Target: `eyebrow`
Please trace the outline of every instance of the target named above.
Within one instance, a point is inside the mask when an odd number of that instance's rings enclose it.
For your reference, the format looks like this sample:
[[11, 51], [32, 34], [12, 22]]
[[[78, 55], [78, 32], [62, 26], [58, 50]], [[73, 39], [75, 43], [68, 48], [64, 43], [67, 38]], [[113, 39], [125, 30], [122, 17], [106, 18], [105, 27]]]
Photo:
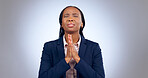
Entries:
[[[78, 15], [78, 13], [73, 13], [72, 15]], [[71, 14], [65, 13], [67, 14], [63, 14], [65, 15], [69, 15]]]
[[74, 13], [71, 15], [78, 15], [78, 13]]
[[64, 13], [64, 17], [66, 15], [70, 15], [67, 13], [65, 15]]

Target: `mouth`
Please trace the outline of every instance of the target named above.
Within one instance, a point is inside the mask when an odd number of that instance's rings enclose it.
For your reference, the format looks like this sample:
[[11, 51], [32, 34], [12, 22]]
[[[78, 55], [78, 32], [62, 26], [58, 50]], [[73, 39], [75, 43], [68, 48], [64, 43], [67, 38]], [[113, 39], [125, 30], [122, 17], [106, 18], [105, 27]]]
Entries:
[[72, 23], [68, 23], [67, 26], [67, 27], [71, 28], [75, 26], [76, 25]]

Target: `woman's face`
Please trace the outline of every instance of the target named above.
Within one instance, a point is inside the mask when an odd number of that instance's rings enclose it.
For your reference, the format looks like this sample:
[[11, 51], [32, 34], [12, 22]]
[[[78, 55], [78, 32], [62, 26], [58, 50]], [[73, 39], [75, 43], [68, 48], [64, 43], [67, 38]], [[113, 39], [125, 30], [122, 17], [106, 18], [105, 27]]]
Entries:
[[80, 26], [83, 27], [83, 24], [81, 19], [81, 15], [78, 9], [77, 9], [73, 7], [69, 7], [65, 9], [63, 13], [62, 20], [62, 26], [65, 31], [65, 32], [70, 33], [79, 32], [80, 28]]

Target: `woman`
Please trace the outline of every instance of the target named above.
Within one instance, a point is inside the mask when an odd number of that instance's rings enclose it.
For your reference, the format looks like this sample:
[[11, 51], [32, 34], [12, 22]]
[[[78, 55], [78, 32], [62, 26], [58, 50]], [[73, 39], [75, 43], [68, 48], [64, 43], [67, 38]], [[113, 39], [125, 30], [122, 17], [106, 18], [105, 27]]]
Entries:
[[67, 7], [63, 9], [60, 15], [59, 21], [61, 26], [60, 31], [60, 35], [59, 39], [45, 43], [44, 46], [41, 59], [41, 63], [39, 73], [39, 78], [105, 78], [104, 70], [103, 65], [101, 50], [98, 44], [98, 43], [85, 39], [82, 32], [85, 25], [85, 22], [84, 17], [82, 11], [78, 8], [74, 6], [67, 6]]

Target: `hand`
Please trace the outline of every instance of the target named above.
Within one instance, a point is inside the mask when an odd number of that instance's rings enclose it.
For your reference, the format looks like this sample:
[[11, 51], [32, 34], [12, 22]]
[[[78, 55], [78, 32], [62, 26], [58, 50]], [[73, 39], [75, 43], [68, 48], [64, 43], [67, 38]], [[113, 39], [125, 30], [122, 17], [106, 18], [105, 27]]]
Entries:
[[70, 46], [68, 44], [67, 49], [67, 53], [65, 59], [65, 60], [68, 64], [71, 59], [72, 59], [72, 55]]
[[80, 58], [76, 49], [73, 43], [72, 39], [72, 35], [68, 34], [68, 41], [67, 54], [69, 50], [70, 56], [72, 56], [73, 59], [78, 63], [80, 60]]
[[71, 49], [72, 44], [72, 40], [69, 40], [70, 35], [68, 33], [68, 43], [67, 50], [67, 54], [65, 58], [66, 62], [69, 63], [69, 62], [72, 58], [72, 47]]

